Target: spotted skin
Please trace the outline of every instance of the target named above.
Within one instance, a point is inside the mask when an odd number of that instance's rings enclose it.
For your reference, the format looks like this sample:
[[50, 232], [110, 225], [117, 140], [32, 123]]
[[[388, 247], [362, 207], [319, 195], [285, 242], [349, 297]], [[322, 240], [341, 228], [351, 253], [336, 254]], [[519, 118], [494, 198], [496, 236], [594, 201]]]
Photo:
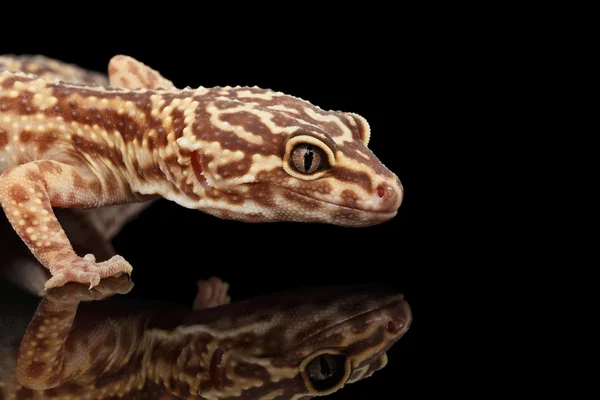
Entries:
[[[102, 266], [76, 257], [50, 207], [82, 208], [86, 209], [143, 202], [164, 198], [191, 209], [197, 209], [221, 218], [250, 222], [289, 221], [323, 223], [357, 227], [379, 224], [395, 216], [404, 196], [399, 178], [385, 166], [368, 147], [371, 135], [368, 122], [357, 114], [338, 111], [326, 111], [306, 101], [280, 92], [252, 87], [177, 88], [155, 71], [130, 57], [116, 56], [109, 64], [109, 86], [81, 83], [85, 76], [73, 83], [51, 81], [29, 73], [10, 71], [10, 62], [3, 62], [7, 69], [0, 74], [0, 202], [12, 225], [37, 258], [53, 275], [45, 288], [55, 287], [71, 281], [94, 285], [108, 273], [131, 272], [132, 267], [117, 255]], [[47, 240], [37, 247], [41, 227], [27, 221], [37, 221], [47, 211]], [[16, 201], [21, 189], [34, 194], [42, 203], [33, 214], [30, 210], [35, 199]], [[30, 219], [22, 222], [22, 209]]]
[[[109, 301], [92, 301], [110, 294], [129, 292], [133, 284], [125, 279], [108, 278], [91, 291], [83, 285], [71, 284], [49, 290], [41, 301], [26, 330], [17, 353], [14, 378], [3, 380], [0, 390], [4, 398], [25, 399], [128, 399], [273, 400], [305, 400], [330, 394], [373, 374], [387, 364], [386, 351], [405, 334], [412, 322], [411, 310], [407, 302], [397, 293], [368, 286], [325, 288], [278, 293], [220, 306], [193, 310], [174, 308], [170, 306], [149, 308], [125, 301], [116, 307]], [[336, 378], [324, 385], [312, 378], [319, 369], [319, 357], [338, 356]]]

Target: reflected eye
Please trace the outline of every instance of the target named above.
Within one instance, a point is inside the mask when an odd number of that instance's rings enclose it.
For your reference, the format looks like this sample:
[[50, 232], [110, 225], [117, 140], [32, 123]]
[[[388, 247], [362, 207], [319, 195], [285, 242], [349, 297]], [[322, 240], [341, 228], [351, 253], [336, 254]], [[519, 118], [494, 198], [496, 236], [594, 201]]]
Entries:
[[291, 161], [295, 169], [299, 172], [305, 174], [311, 174], [319, 171], [325, 168], [327, 164], [326, 157], [323, 151], [319, 147], [310, 144], [302, 143], [293, 148], [291, 155]]
[[321, 354], [313, 359], [306, 367], [306, 371], [307, 375], [315, 389], [322, 391], [330, 389], [339, 384], [341, 380], [345, 377], [345, 358], [343, 355]]

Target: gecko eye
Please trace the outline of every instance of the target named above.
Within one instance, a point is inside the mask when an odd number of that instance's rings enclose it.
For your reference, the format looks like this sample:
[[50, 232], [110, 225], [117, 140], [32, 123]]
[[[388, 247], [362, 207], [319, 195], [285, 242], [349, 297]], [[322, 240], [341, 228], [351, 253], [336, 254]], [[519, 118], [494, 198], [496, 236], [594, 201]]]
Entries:
[[317, 356], [308, 363], [306, 367], [306, 375], [314, 389], [320, 392], [330, 391], [331, 390], [338, 387], [347, 377], [346, 368], [347, 368], [345, 356], [340, 354], [329, 354], [325, 353]]
[[298, 179], [307, 181], [319, 179], [328, 173], [331, 169], [335, 167], [336, 162], [334, 153], [335, 149], [335, 145], [331, 143], [327, 143], [313, 136], [304, 134], [291, 137], [287, 142], [283, 159], [283, 169], [290, 175]]
[[302, 143], [293, 148], [291, 155], [291, 161], [295, 169], [299, 172], [305, 174], [312, 174], [326, 168], [327, 164], [327, 158], [323, 151], [317, 146], [310, 144]]

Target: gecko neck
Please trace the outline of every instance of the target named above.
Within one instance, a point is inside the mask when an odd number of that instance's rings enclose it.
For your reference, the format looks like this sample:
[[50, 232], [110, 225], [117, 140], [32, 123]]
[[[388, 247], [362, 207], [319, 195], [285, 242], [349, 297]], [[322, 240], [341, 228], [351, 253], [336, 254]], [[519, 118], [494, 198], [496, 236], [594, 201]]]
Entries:
[[202, 170], [198, 152], [180, 146], [181, 140], [194, 146], [212, 133], [211, 116], [207, 111], [208, 105], [216, 100], [224, 100], [223, 87], [190, 89], [150, 91], [143, 108], [153, 110], [143, 116], [144, 122], [137, 125], [141, 127], [141, 145], [129, 150], [135, 154], [129, 167], [133, 177], [132, 190], [142, 195], [159, 195], [188, 208], [199, 208], [199, 201], [211, 196], [215, 188], [208, 184]]
[[172, 331], [151, 331], [147, 334], [141, 347], [144, 349], [140, 362], [142, 370], [140, 375], [146, 378], [143, 384], [146, 388], [159, 388], [161, 392], [171, 393], [179, 398], [197, 398], [198, 394], [211, 388], [210, 369], [211, 356], [214, 351], [216, 344], [212, 343], [209, 337], [201, 334], [195, 335], [182, 335]]
[[[114, 307], [106, 306], [102, 302], [93, 304], [88, 310], [86, 303], [80, 303], [79, 317], [74, 321], [70, 341], [86, 341], [88, 351], [81, 355], [71, 354], [68, 359], [79, 361], [71, 363], [75, 371], [81, 365], [90, 365], [86, 374], [79, 381], [92, 381], [99, 398], [108, 393], [122, 397], [127, 396], [145, 398], [152, 398], [154, 393], [170, 393], [179, 398], [196, 398], [202, 381], [209, 382], [208, 372], [210, 360], [206, 361], [198, 354], [200, 349], [208, 347], [207, 338], [201, 335], [180, 335], [177, 328], [183, 321], [193, 316], [194, 311], [158, 304], [154, 307], [140, 309], [135, 301], [130, 305], [122, 304], [123, 308], [116, 314]], [[97, 320], [105, 321], [110, 320], [109, 324], [105, 323], [99, 328]], [[67, 347], [79, 348], [76, 342]]]
[[210, 371], [211, 357], [220, 344], [210, 335], [204, 331], [204, 325], [197, 325], [190, 330], [183, 321], [197, 318], [198, 311], [179, 309], [166, 309], [158, 308], [131, 317], [120, 319], [116, 325], [117, 344], [111, 353], [102, 364], [110, 367], [110, 376], [116, 378], [117, 386], [114, 381], [99, 390], [104, 390], [114, 386], [121, 388], [120, 395], [136, 396], [155, 393], [170, 393], [178, 398], [196, 398], [200, 392], [211, 390], [212, 385]]

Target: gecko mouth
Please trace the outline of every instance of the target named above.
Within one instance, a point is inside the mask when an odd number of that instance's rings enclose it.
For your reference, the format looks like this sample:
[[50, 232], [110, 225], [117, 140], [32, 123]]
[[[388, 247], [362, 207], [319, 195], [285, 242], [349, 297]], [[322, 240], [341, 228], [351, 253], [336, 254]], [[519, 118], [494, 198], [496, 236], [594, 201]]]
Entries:
[[342, 210], [346, 210], [352, 212], [357, 212], [364, 213], [368, 215], [376, 215], [378, 218], [386, 220], [386, 219], [390, 219], [397, 215], [398, 211], [391, 211], [393, 212], [385, 211], [367, 210], [358, 208], [354, 208], [332, 202], [319, 199], [312, 197], [306, 195], [290, 189], [281, 187], [284, 190], [306, 199], [319, 202], [319, 203], [331, 206], [334, 206]]

